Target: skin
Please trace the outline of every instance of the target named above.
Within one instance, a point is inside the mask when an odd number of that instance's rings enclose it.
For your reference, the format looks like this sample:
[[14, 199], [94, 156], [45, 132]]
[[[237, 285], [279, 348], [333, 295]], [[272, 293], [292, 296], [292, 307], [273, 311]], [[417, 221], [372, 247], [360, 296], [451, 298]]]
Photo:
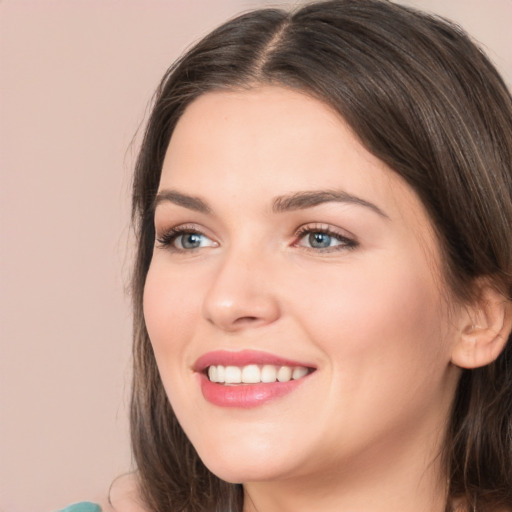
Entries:
[[[245, 91], [206, 93], [189, 106], [176, 127], [165, 158], [159, 191], [162, 196], [171, 190], [201, 200], [208, 210], [200, 211], [190, 202], [161, 199], [154, 214], [157, 240], [145, 287], [144, 306], [146, 323], [166, 392], [182, 426], [208, 468], [226, 481], [243, 482], [246, 496], [244, 512], [303, 511], [444, 511], [446, 486], [438, 455], [448, 413], [461, 371], [450, 362], [453, 348], [459, 340], [463, 313], [447, 292], [441, 276], [439, 248], [428, 217], [418, 197], [402, 179], [364, 149], [341, 118], [326, 105], [299, 92], [277, 87], [260, 87]], [[193, 366], [198, 357], [212, 350], [246, 350], [259, 350], [312, 365], [317, 369], [291, 394], [250, 409], [226, 408], [212, 405], [203, 398]], [[317, 190], [342, 191], [365, 202], [330, 201], [313, 206], [274, 211], [276, 197]], [[199, 233], [200, 248], [183, 249], [183, 237], [161, 244], [169, 230], [180, 226]], [[297, 234], [304, 226], [317, 233], [334, 232], [327, 249], [310, 247], [308, 234]]]

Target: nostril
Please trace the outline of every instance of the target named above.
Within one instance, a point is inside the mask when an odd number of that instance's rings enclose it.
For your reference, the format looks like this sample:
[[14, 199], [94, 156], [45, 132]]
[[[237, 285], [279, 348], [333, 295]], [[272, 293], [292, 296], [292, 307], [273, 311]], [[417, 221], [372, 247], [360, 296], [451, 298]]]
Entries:
[[264, 324], [266, 319], [255, 316], [240, 316], [224, 324], [219, 322], [219, 319], [208, 318], [207, 320], [212, 324], [221, 325], [224, 329], [229, 330], [233, 329], [236, 330], [240, 328], [251, 327], [256, 327], [259, 323]]
[[252, 323], [258, 321], [258, 317], [254, 316], [242, 316], [244, 317], [237, 318], [234, 323], [240, 324], [247, 323]]

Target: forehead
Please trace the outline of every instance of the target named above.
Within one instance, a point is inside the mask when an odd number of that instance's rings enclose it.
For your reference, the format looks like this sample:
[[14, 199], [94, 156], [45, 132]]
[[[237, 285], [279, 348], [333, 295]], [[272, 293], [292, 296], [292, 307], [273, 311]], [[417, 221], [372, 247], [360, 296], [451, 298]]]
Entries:
[[249, 90], [211, 92], [201, 96], [188, 106], [176, 126], [168, 148], [163, 168], [163, 180], [168, 178], [174, 181], [189, 180], [202, 169], [208, 169], [208, 178], [215, 174], [215, 178], [232, 181], [238, 178], [246, 183], [258, 176], [261, 183], [265, 175], [271, 177], [273, 187], [290, 185], [291, 174], [315, 186], [324, 186], [328, 181], [337, 182], [342, 176], [347, 187], [352, 175], [359, 174], [358, 181], [366, 179], [371, 183], [370, 168], [385, 176], [391, 174], [383, 163], [365, 149], [342, 118], [326, 104], [298, 91], [277, 87], [267, 86]]
[[222, 190], [227, 193], [231, 189], [248, 193], [256, 189], [268, 196], [294, 192], [296, 188], [319, 189], [340, 188], [349, 193], [357, 193], [379, 197], [393, 208], [403, 203], [409, 212], [416, 210], [426, 215], [423, 206], [414, 192], [405, 181], [365, 148], [341, 116], [326, 104], [302, 92], [280, 87], [265, 86], [248, 90], [218, 91], [204, 94], [189, 105], [178, 122], [166, 153], [160, 187], [193, 187], [196, 194], [209, 194], [216, 185], [222, 184]]

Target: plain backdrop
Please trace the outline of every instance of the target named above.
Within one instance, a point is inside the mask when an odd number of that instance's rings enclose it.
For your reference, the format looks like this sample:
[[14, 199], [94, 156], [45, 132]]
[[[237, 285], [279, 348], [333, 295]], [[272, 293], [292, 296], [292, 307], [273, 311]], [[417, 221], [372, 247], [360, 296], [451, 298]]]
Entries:
[[[163, 72], [183, 50], [223, 20], [251, 7], [293, 4], [250, 0], [0, 0], [0, 164], [1, 176], [0, 209], [1, 235], [0, 300], [0, 512], [49, 512], [74, 501], [99, 499], [106, 491], [113, 478], [131, 468], [128, 434], [127, 407], [130, 376], [131, 319], [129, 298], [126, 293], [131, 257], [129, 198], [132, 167], [150, 98]], [[512, 83], [512, 0], [403, 0], [407, 3], [454, 18], [483, 44], [508, 81]]]

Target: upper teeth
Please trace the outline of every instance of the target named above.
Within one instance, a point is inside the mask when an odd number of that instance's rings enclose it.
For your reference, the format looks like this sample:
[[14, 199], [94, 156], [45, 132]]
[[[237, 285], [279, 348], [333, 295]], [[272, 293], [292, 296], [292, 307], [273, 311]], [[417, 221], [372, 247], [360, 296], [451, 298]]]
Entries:
[[255, 364], [251, 364], [243, 367], [233, 366], [213, 365], [208, 368], [208, 377], [211, 382], [230, 384], [239, 384], [244, 383], [251, 384], [263, 382], [263, 383], [282, 382], [287, 382], [293, 379], [300, 379], [309, 373], [307, 367], [296, 367], [284, 366], [266, 365], [260, 366]]

